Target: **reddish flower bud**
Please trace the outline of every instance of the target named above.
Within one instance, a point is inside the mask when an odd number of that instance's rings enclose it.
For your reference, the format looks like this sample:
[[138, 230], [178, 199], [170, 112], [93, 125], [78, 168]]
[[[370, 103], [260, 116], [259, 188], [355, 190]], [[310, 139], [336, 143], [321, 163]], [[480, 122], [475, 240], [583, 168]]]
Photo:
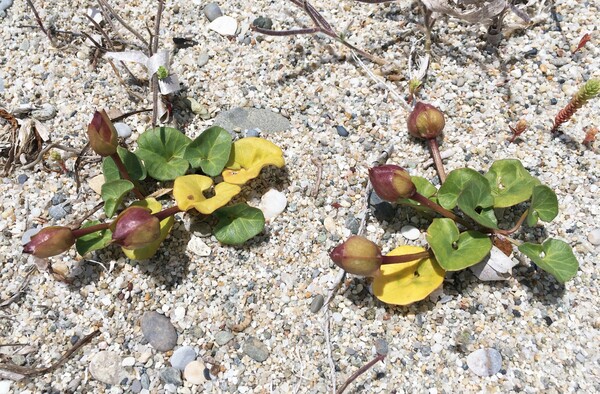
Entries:
[[373, 187], [379, 197], [387, 201], [394, 202], [400, 198], [411, 198], [416, 191], [416, 187], [412, 181], [410, 175], [402, 168], [396, 165], [383, 165], [369, 169], [369, 176]]
[[126, 249], [135, 250], [146, 246], [160, 238], [160, 220], [156, 217], [152, 215], [150, 210], [146, 208], [137, 206], [131, 206], [122, 212], [111, 225], [112, 235], [112, 241]]
[[417, 102], [407, 121], [408, 125], [408, 131], [413, 137], [427, 139], [433, 139], [440, 135], [445, 125], [445, 121], [443, 113], [434, 106], [420, 102]]
[[104, 110], [100, 111], [96, 111], [88, 127], [87, 133], [91, 148], [98, 154], [101, 156], [109, 156], [116, 153], [118, 144], [116, 130], [112, 122]]
[[24, 246], [23, 252], [33, 255], [40, 258], [46, 258], [60, 254], [68, 250], [76, 241], [71, 229], [67, 227], [57, 226], [51, 226], [42, 229], [38, 233], [31, 237], [30, 241]]
[[373, 276], [379, 271], [382, 261], [381, 249], [374, 243], [366, 238], [361, 236], [351, 236], [347, 241], [334, 248], [330, 253], [330, 257], [334, 263], [347, 272], [352, 274], [364, 276]]

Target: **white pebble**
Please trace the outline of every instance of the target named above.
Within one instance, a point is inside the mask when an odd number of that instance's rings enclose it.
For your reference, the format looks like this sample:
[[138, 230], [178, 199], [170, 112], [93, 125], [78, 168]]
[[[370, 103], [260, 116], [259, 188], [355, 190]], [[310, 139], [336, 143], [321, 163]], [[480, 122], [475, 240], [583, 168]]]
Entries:
[[0, 394], [8, 394], [12, 391], [10, 390], [12, 382], [7, 380], [2, 380], [4, 381], [0, 381]]
[[132, 133], [132, 129], [127, 124], [118, 122], [120, 123], [114, 123], [115, 128], [119, 137], [124, 138], [128, 138]]
[[236, 34], [237, 28], [237, 21], [233, 18], [229, 16], [222, 16], [217, 18], [208, 25], [208, 28], [224, 36], [231, 36]]
[[193, 361], [186, 365], [184, 372], [184, 379], [189, 382], [193, 384], [203, 384], [205, 380], [204, 375], [204, 366], [202, 362], [197, 361]]
[[467, 356], [467, 365], [472, 372], [479, 376], [485, 377], [494, 375], [501, 369], [502, 363], [502, 358], [500, 353], [496, 350], [492, 348], [487, 348], [483, 349], [478, 349]]
[[591, 244], [596, 246], [599, 245], [600, 245], [600, 228], [597, 228], [593, 230], [588, 234], [588, 240]]
[[183, 307], [181, 306], [174, 308], [173, 319], [176, 321], [181, 320], [185, 317], [186, 311], [187, 310]]
[[400, 231], [402, 236], [409, 240], [417, 240], [420, 236], [420, 231], [418, 228], [411, 225], [406, 225], [402, 227]]
[[123, 359], [122, 364], [123, 367], [131, 367], [135, 365], [135, 357], [127, 357]]
[[188, 250], [198, 256], [205, 257], [210, 256], [211, 252], [211, 248], [207, 244], [203, 242], [201, 238], [196, 236], [192, 236], [187, 246]]
[[287, 205], [287, 199], [284, 193], [278, 191], [274, 189], [271, 189], [262, 196], [261, 201], [259, 205], [259, 209], [261, 209], [264, 215], [265, 220], [269, 220], [273, 219], [284, 211]]

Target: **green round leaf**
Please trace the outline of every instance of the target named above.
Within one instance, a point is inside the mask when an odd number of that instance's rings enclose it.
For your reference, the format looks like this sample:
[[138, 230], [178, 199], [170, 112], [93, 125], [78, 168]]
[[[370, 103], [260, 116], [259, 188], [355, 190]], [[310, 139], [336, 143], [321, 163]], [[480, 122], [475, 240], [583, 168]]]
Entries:
[[189, 166], [189, 162], [183, 158], [184, 152], [191, 139], [186, 136], [177, 129], [166, 127], [158, 127], [160, 128], [149, 129], [140, 136], [138, 140], [138, 148], [135, 153], [139, 158], [143, 160], [149, 175], [153, 178], [162, 181], [172, 180], [177, 177], [185, 174]]
[[559, 282], [563, 283], [574, 277], [578, 271], [579, 264], [570, 246], [564, 241], [553, 239], [547, 239], [542, 245], [530, 243], [523, 243], [518, 247], [519, 251], [527, 256], [538, 266], [555, 277]]
[[134, 188], [134, 186], [130, 181], [124, 180], [115, 180], [110, 182], [104, 183], [101, 188], [101, 198], [105, 201], [104, 209], [107, 217], [109, 218], [113, 216], [121, 203], [126, 194]]
[[468, 216], [484, 227], [497, 229], [497, 221], [492, 208], [494, 202], [488, 181], [482, 176], [477, 177], [473, 177], [470, 181], [466, 183], [457, 200], [458, 207]]
[[214, 229], [214, 234], [218, 240], [222, 243], [230, 245], [236, 245], [241, 244], [259, 233], [263, 230], [265, 222], [264, 216], [261, 210], [256, 208], [251, 207], [245, 204], [236, 204], [236, 205], [220, 208], [213, 213], [219, 220]]
[[488, 236], [476, 231], [467, 231], [459, 234], [459, 231], [454, 221], [447, 218], [438, 218], [433, 220], [427, 231], [427, 240], [434, 253], [436, 259], [441, 267], [448, 271], [458, 271], [478, 263], [485, 258], [492, 248], [492, 243]]
[[[147, 172], [143, 164], [137, 156], [126, 149], [119, 146], [117, 148], [117, 152], [129, 175], [132, 179], [140, 181], [146, 178]], [[114, 161], [111, 157], [108, 156], [103, 159], [103, 172], [106, 183], [114, 180], [121, 179], [120, 173]]]
[[482, 179], [484, 177], [476, 171], [468, 168], [462, 168], [451, 171], [448, 175], [446, 180], [438, 191], [438, 203], [443, 207], [450, 210], [454, 208], [457, 204], [458, 197], [464, 189], [466, 185], [471, 179], [476, 178]]
[[[112, 232], [108, 229], [88, 234], [84, 236], [80, 237], [76, 240], [76, 249], [79, 254], [83, 256], [95, 250], [101, 249], [107, 246], [111, 243], [112, 237]], [[100, 224], [100, 221], [95, 220], [89, 221], [82, 225], [81, 228], [84, 228], [99, 224]]]
[[531, 204], [527, 218], [527, 224], [534, 227], [539, 219], [548, 222], [552, 221], [558, 214], [558, 202], [556, 194], [548, 186], [542, 185], [536, 185], [533, 190]]
[[519, 160], [513, 159], [505, 159], [494, 162], [485, 177], [489, 181], [492, 194], [494, 198], [494, 207], [499, 208], [510, 207], [525, 201], [531, 197], [534, 187], [541, 182], [531, 175], [523, 166]]
[[232, 139], [230, 134], [224, 129], [218, 126], [214, 126], [207, 129], [198, 137], [187, 146], [184, 153], [184, 157], [191, 165], [194, 169], [200, 167], [205, 174], [212, 176], [217, 176], [222, 172], [229, 159], [232, 145]]

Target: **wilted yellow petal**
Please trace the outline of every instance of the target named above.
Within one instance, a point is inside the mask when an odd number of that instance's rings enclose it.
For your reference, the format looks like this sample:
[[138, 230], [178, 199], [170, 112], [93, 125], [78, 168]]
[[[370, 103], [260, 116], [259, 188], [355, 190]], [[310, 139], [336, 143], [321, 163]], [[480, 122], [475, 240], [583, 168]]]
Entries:
[[[156, 253], [162, 242], [167, 237], [173, 226], [174, 222], [174, 216], [170, 216], [160, 221], [160, 237], [154, 242], [142, 248], [133, 250], [122, 248], [123, 252], [129, 259], [136, 260], [142, 260], [151, 258]], [[160, 203], [154, 198], [148, 198], [141, 201], [137, 201], [131, 204], [132, 205], [145, 207], [150, 209], [152, 213], [155, 213], [161, 211], [162, 207]]]
[[206, 176], [193, 174], [195, 175], [189, 175], [177, 177], [174, 182], [173, 191], [173, 195], [176, 201], [178, 208], [184, 211], [186, 211], [192, 208], [195, 203], [206, 200], [206, 198], [203, 193], [211, 187], [213, 183], [212, 179]]
[[216, 185], [214, 190], [215, 194], [214, 196], [208, 199], [203, 200], [193, 204], [192, 207], [201, 213], [207, 215], [212, 213], [216, 210], [226, 205], [234, 196], [238, 194], [241, 190], [240, 186], [235, 185], [223, 182]]
[[[390, 264], [385, 264], [381, 266], [381, 274], [374, 278], [373, 287], [374, 295], [383, 302], [396, 305], [407, 305], [424, 299], [442, 284], [446, 272], [441, 268], [435, 259], [432, 257], [413, 261], [408, 263]], [[388, 256], [411, 254], [418, 253], [426, 250], [420, 247], [405, 245], [399, 247], [388, 253]]]
[[233, 143], [229, 161], [222, 173], [223, 178], [225, 182], [238, 185], [243, 185], [249, 180], [257, 177], [264, 166], [273, 165], [280, 168], [284, 166], [283, 152], [278, 146], [267, 140], [255, 137], [249, 137], [238, 140]]

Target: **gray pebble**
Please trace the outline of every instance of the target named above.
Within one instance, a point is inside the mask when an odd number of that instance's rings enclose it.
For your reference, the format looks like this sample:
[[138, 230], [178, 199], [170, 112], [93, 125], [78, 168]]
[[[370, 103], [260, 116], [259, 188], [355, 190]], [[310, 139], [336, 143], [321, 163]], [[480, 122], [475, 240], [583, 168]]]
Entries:
[[93, 356], [89, 365], [90, 374], [97, 380], [106, 384], [117, 385], [122, 379], [124, 371], [122, 370], [120, 357], [116, 352], [108, 351], [101, 351]]
[[592, 245], [596, 246], [600, 245], [600, 228], [595, 228], [597, 229], [593, 229], [588, 235], [588, 240]]
[[209, 56], [208, 52], [202, 52], [198, 57], [198, 58], [197, 62], [199, 67], [202, 67], [207, 64], [209, 60]]
[[18, 183], [22, 185], [23, 184], [28, 180], [28, 176], [25, 174], [19, 174], [17, 178]]
[[273, 22], [270, 18], [266, 17], [258, 17], [252, 22], [253, 26], [259, 27], [259, 28], [271, 30], [273, 26]]
[[391, 204], [387, 202], [383, 202], [375, 206], [374, 216], [380, 221], [384, 221], [391, 222], [395, 218], [396, 210]]
[[318, 294], [318, 295], [314, 297], [310, 305], [310, 311], [313, 313], [317, 313], [322, 307], [324, 303], [324, 296], [320, 294]]
[[223, 14], [219, 6], [216, 2], [211, 2], [206, 5], [203, 10], [204, 15], [206, 16], [208, 20], [212, 22], [214, 20], [221, 16], [223, 16]]
[[335, 126], [338, 134], [339, 135], [343, 137], [347, 137], [349, 134], [349, 133], [345, 127], [341, 125], [337, 125], [339, 126]]
[[226, 331], [220, 331], [215, 334], [215, 342], [220, 346], [222, 346], [226, 344], [233, 339], [234, 335], [230, 332]]
[[134, 380], [133, 380], [130, 388], [131, 388], [132, 393], [136, 394], [140, 392], [142, 389], [142, 385], [140, 381], [136, 379]]
[[13, 2], [13, 0], [1, 0], [0, 3], [0, 17], [2, 17], [6, 16], [6, 12], [5, 12], [8, 8], [12, 6]]
[[269, 351], [266, 345], [261, 342], [257, 339], [253, 337], [249, 337], [245, 342], [243, 348], [244, 353], [254, 360], [261, 363], [265, 361], [269, 356]]
[[373, 191], [370, 193], [369, 200], [369, 204], [373, 206], [375, 206], [381, 203], [385, 202], [385, 201], [381, 199], [375, 191]]
[[51, 119], [55, 117], [57, 112], [55, 107], [50, 104], [42, 104], [41, 108], [40, 109], [36, 109], [31, 112], [31, 116], [35, 119], [40, 120], [38, 121], [43, 121]]
[[150, 385], [150, 381], [149, 376], [145, 373], [143, 373], [140, 377], [140, 381], [143, 389], [149, 389]]
[[455, 83], [457, 87], [461, 87], [464, 86], [465, 82], [466, 82], [465, 78], [461, 77], [459, 77], [456, 81]]
[[48, 213], [51, 218], [55, 220], [59, 220], [64, 218], [67, 214], [68, 213], [62, 205], [56, 205], [51, 207], [50, 208], [48, 212]]
[[66, 201], [66, 197], [63, 193], [59, 192], [52, 197], [52, 198], [51, 202], [53, 206], [56, 205], [60, 204]]
[[3, 93], [5, 89], [4, 81], [0, 75], [0, 93]]
[[350, 230], [352, 234], [357, 234], [360, 227], [360, 221], [355, 217], [351, 215], [346, 218], [345, 223], [346, 228]]
[[253, 129], [249, 129], [245, 131], [245, 137], [259, 137], [260, 135], [260, 129], [254, 128]]
[[233, 135], [235, 129], [243, 130], [256, 128], [260, 129], [262, 133], [270, 133], [279, 132], [287, 129], [291, 126], [289, 120], [280, 114], [267, 109], [251, 108], [245, 108], [237, 107], [230, 110], [219, 113], [214, 121], [214, 125], [218, 125], [229, 131]]
[[196, 352], [192, 347], [188, 346], [183, 346], [174, 351], [174, 352], [170, 359], [170, 362], [173, 368], [183, 371], [188, 364], [196, 359]]
[[165, 368], [163, 368], [160, 372], [160, 379], [167, 384], [172, 384], [176, 386], [181, 386], [183, 383], [181, 376], [181, 371], [177, 369], [169, 367]]
[[167, 351], [173, 349], [177, 342], [177, 333], [170, 320], [166, 317], [156, 312], [152, 311], [144, 314], [141, 320], [141, 327], [144, 338], [156, 349], [160, 351]]
[[467, 364], [469, 369], [478, 376], [486, 377], [494, 375], [501, 369], [502, 363], [502, 356], [496, 349], [490, 348], [485, 348], [483, 349], [478, 349], [467, 356]]
[[386, 340], [382, 338], [378, 338], [375, 342], [375, 345], [376, 353], [380, 355], [387, 355], [389, 350], [388, 348], [388, 344]]

